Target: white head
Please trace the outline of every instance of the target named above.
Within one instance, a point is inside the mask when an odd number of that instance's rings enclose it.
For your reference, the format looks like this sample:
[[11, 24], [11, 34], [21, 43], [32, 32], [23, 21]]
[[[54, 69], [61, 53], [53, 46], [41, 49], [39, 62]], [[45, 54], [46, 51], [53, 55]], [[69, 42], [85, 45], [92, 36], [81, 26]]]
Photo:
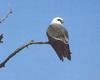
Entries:
[[63, 24], [64, 22], [62, 18], [58, 17], [57, 17], [53, 19], [51, 23], [51, 24], [55, 23], [56, 24]]

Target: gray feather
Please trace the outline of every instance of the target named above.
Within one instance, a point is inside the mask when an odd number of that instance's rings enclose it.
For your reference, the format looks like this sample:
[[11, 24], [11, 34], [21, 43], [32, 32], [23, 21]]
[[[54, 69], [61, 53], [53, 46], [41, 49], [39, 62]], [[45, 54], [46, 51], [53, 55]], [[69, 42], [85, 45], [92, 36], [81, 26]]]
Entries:
[[49, 41], [50, 42], [52, 47], [53, 47], [57, 54], [59, 58], [63, 61], [63, 57], [67, 57], [70, 61], [71, 59], [71, 53], [69, 47], [68, 40], [69, 40], [68, 36], [68, 32], [62, 25], [58, 24], [52, 24], [48, 27], [47, 34]]

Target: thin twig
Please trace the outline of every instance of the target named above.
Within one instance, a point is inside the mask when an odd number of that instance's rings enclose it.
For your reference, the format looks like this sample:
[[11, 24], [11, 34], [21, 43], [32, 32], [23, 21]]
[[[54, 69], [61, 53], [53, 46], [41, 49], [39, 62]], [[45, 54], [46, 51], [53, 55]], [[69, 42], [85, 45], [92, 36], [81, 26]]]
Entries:
[[3, 40], [3, 34], [1, 34], [0, 37], [0, 43], [3, 43], [2, 38]]
[[30, 45], [35, 44], [49, 44], [49, 42], [33, 42], [33, 40], [32, 40], [26, 44], [21, 46], [21, 47], [18, 48], [7, 57], [4, 61], [0, 63], [0, 68], [5, 67], [5, 64], [14, 56], [19, 52]]
[[9, 16], [11, 13], [12, 15], [12, 9], [9, 9], [8, 12], [4, 17], [0, 18], [0, 23], [1, 23], [6, 20]]

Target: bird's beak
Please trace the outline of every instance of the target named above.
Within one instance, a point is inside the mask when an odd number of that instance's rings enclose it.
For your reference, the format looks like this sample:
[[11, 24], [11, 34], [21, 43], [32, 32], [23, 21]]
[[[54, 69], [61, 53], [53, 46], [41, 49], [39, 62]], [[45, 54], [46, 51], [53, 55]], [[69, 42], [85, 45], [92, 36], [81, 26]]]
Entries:
[[62, 25], [64, 22], [65, 21], [61, 21]]

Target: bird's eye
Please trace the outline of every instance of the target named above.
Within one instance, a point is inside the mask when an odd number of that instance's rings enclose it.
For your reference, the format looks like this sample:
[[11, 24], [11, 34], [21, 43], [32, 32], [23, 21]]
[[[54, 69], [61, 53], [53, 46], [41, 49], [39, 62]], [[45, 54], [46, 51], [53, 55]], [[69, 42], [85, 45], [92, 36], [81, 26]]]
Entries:
[[61, 21], [61, 19], [56, 19], [59, 21]]
[[56, 20], [59, 21], [62, 23], [64, 23], [63, 20], [59, 19]]

